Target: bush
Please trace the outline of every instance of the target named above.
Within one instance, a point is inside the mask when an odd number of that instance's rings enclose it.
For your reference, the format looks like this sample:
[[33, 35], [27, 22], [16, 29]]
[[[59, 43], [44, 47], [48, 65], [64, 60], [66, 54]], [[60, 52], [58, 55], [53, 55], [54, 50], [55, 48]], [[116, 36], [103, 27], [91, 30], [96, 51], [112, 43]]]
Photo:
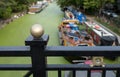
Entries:
[[14, 13], [15, 12], [19, 12], [23, 11], [27, 9], [27, 6], [23, 4], [19, 4], [21, 5], [13, 6], [12, 8]]
[[0, 8], [0, 16], [2, 19], [6, 19], [11, 17], [12, 11], [11, 7], [8, 7], [4, 8]]
[[2, 8], [0, 8], [0, 18], [2, 18]]
[[22, 11], [24, 11], [28, 9], [27, 5], [23, 5], [25, 4], [21, 5], [22, 7]]
[[119, 28], [120, 28], [120, 18], [115, 18], [112, 20], [114, 25]]
[[94, 8], [95, 9], [91, 8], [88, 8], [90, 9], [85, 9], [85, 13], [88, 15], [95, 15], [98, 11]]

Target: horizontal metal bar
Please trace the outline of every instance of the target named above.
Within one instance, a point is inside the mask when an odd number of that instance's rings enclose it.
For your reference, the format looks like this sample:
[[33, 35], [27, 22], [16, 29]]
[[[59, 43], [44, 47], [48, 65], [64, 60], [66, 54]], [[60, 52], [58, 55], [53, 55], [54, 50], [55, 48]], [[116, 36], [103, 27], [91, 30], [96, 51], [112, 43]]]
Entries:
[[55, 47], [48, 46], [47, 48], [46, 46], [45, 52], [46, 56], [120, 56], [120, 46], [94, 46], [92, 47], [84, 46], [80, 47], [82, 46], [72, 47], [67, 46], [69, 47], [61, 46], [53, 46]]
[[31, 55], [30, 51], [30, 47], [28, 46], [17, 46], [13, 47], [0, 47], [0, 57], [18, 57], [22, 56], [27, 57]]
[[90, 67], [90, 65], [82, 64], [51, 64], [47, 65], [47, 68], [45, 69], [50, 70], [116, 70], [120, 69], [120, 64], [106, 64], [105, 67]]
[[[120, 46], [99, 46], [89, 47], [85, 46], [79, 47], [81, 46], [77, 47], [71, 47], [57, 46], [51, 47], [53, 46], [47, 46], [45, 49], [45, 55], [48, 56], [120, 56]], [[26, 56], [26, 57], [31, 55], [30, 51], [30, 47], [28, 46], [21, 46], [17, 47], [0, 47], [0, 55], [1, 57], [5, 57], [8, 56], [6, 57], [13, 56], [11, 57], [15, 56], [17, 57], [22, 56]], [[109, 55], [110, 54], [112, 55]]]
[[[82, 64], [49, 64], [46, 66], [46, 70], [50, 71], [55, 70], [119, 70], [120, 68], [120, 64], [106, 64], [105, 67], [90, 67], [90, 65]], [[25, 70], [32, 70], [32, 65], [30, 64], [0, 64], [0, 70], [18, 70], [16, 71]]]
[[19, 71], [24, 70], [31, 70], [32, 69], [32, 65], [30, 64], [0, 64], [0, 70], [15, 70]]

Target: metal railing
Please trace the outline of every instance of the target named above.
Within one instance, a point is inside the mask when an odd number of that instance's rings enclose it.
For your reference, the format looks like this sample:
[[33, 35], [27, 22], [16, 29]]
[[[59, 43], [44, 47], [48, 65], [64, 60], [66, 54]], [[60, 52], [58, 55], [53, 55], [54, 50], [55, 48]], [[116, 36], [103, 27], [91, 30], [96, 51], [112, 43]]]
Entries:
[[111, 71], [115, 71], [116, 77], [120, 77], [120, 64], [105, 64], [105, 67], [90, 67], [90, 65], [84, 64], [80, 65], [74, 64], [48, 64], [46, 63], [47, 61], [46, 57], [53, 56], [72, 56], [120, 56], [120, 46], [98, 46], [90, 47], [84, 46], [80, 47], [73, 47], [55, 46], [47, 46], [47, 43], [49, 39], [49, 36], [47, 35], [43, 35], [42, 37], [38, 39], [34, 39], [34, 37], [32, 36], [28, 37], [26, 41], [25, 42], [26, 46], [18, 47], [0, 47], [0, 57], [31, 57], [31, 60], [32, 64], [0, 64], [0, 70], [10, 70], [24, 71], [28, 70], [29, 72], [23, 77], [29, 77], [32, 73], [33, 75], [33, 77], [46, 77], [47, 75], [47, 71], [58, 71], [58, 77], [62, 77], [62, 71], [66, 71], [69, 70], [73, 72], [73, 77], [76, 77], [76, 71], [81, 70], [87, 71], [87, 77], [92, 77], [91, 75], [91, 71], [94, 70], [101, 70], [102, 77], [106, 77], [106, 71], [113, 70]]

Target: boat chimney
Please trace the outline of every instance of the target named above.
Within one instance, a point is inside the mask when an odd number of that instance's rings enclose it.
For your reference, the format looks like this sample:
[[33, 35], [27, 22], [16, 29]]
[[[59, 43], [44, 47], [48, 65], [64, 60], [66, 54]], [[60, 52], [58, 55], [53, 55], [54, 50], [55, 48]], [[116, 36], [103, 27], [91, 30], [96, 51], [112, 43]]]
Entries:
[[103, 36], [103, 31], [101, 31], [101, 36]]

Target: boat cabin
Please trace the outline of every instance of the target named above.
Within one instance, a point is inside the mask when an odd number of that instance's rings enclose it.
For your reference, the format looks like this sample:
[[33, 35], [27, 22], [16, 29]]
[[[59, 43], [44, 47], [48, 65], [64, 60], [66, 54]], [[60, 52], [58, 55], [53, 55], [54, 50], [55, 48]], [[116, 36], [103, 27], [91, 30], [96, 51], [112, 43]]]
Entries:
[[67, 9], [64, 13], [66, 19], [73, 19], [74, 21], [75, 17], [72, 12], [71, 12], [68, 10]]
[[29, 8], [28, 14], [29, 13], [30, 14], [34, 14], [40, 12], [42, 9], [42, 5], [35, 5], [30, 7]]
[[104, 46], [108, 46], [117, 45], [115, 43], [117, 38], [115, 38], [117, 37], [102, 27], [99, 23], [91, 21], [86, 21], [88, 22], [85, 22], [86, 27], [86, 31], [92, 36], [94, 41], [96, 45]]

